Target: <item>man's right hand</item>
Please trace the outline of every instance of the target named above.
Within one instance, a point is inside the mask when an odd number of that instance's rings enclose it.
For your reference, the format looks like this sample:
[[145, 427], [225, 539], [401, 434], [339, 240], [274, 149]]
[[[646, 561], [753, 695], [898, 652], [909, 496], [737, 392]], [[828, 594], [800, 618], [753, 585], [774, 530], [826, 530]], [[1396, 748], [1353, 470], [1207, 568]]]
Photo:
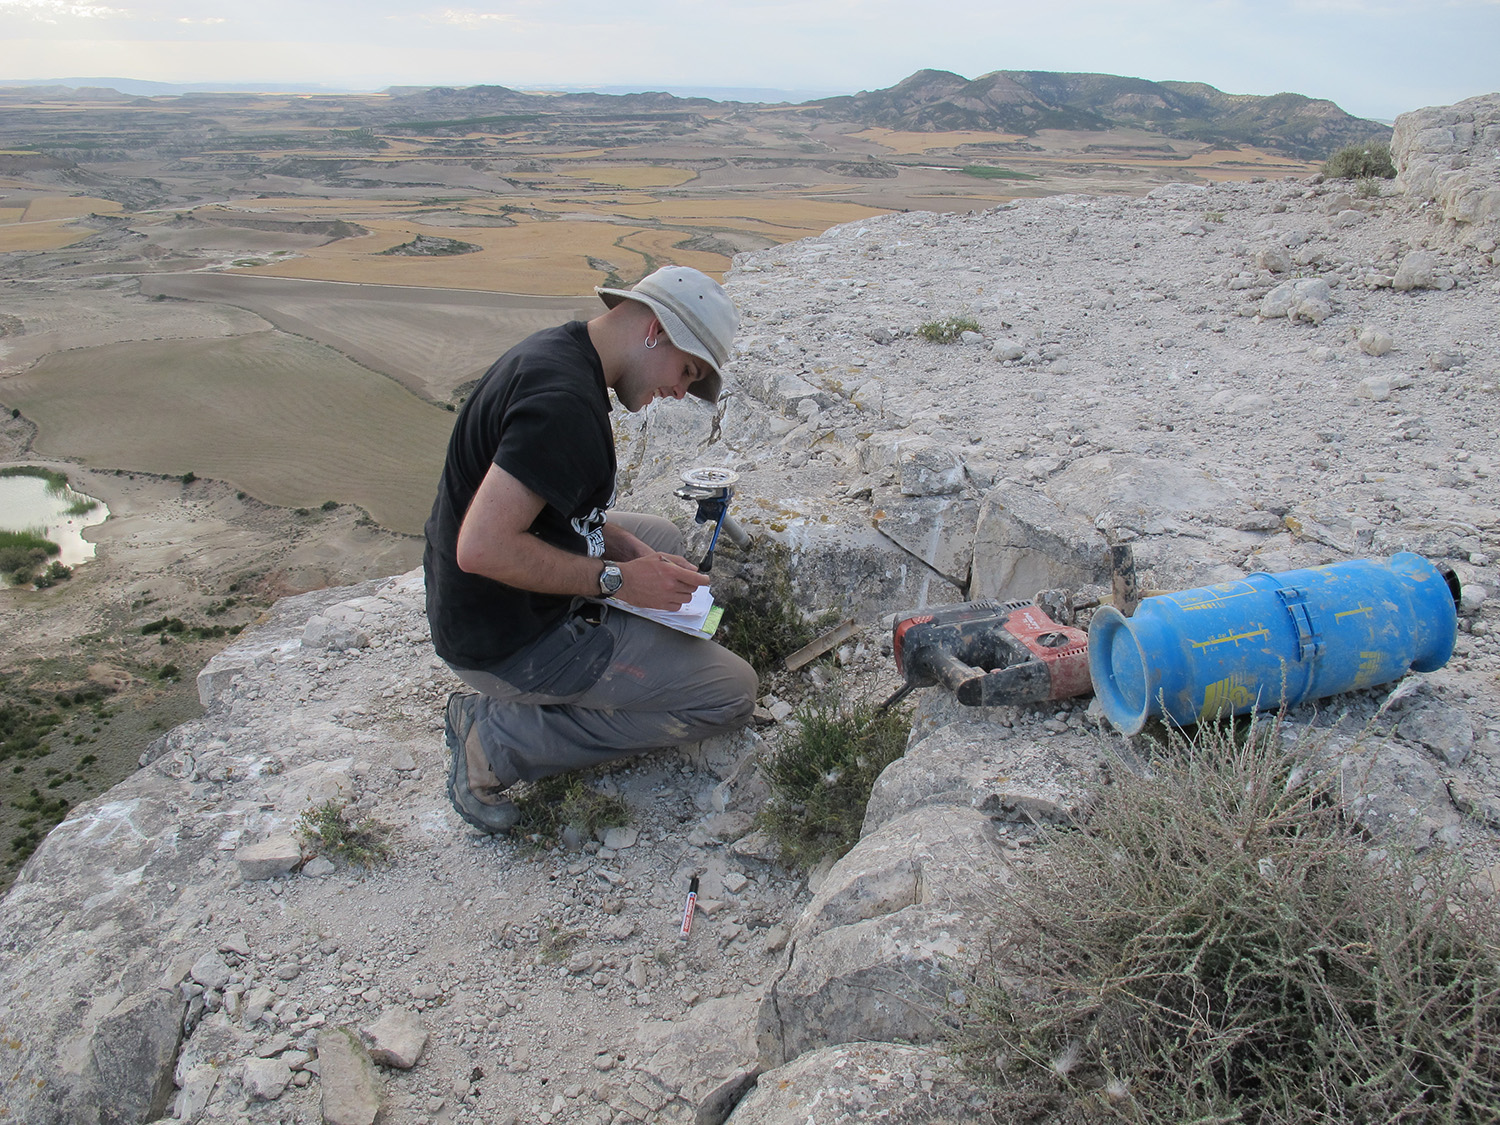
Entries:
[[684, 557], [658, 552], [651, 553], [619, 564], [623, 583], [616, 596], [621, 600], [642, 608], [676, 611], [690, 600], [698, 587], [708, 584], [710, 577], [702, 574]]

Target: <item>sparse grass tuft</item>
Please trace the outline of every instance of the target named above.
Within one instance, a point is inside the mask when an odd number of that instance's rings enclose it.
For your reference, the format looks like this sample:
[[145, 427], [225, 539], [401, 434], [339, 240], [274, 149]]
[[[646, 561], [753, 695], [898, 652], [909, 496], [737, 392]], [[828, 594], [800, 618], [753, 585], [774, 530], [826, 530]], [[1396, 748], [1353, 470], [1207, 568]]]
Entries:
[[1356, 195], [1362, 199], [1379, 199], [1383, 193], [1382, 183], [1380, 178], [1373, 176], [1360, 176], [1356, 182]]
[[1324, 164], [1322, 170], [1326, 178], [1355, 179], [1366, 177], [1393, 179], [1397, 174], [1392, 158], [1389, 144], [1377, 140], [1363, 143], [1348, 145], [1335, 152]]
[[59, 492], [68, 487], [69, 481], [66, 473], [37, 466], [21, 465], [0, 467], [0, 477], [20, 477], [25, 476], [39, 478], [46, 481], [49, 492]]
[[347, 863], [371, 867], [390, 858], [390, 850], [386, 841], [390, 828], [368, 818], [358, 822], [350, 821], [345, 805], [331, 800], [322, 805], [305, 810], [300, 819], [300, 828], [325, 856], [337, 858]]
[[562, 774], [532, 783], [525, 791], [513, 793], [513, 798], [521, 816], [513, 831], [516, 837], [536, 837], [548, 840], [556, 839], [564, 829], [571, 826], [585, 839], [592, 837], [598, 830], [627, 825], [629, 821], [629, 807], [622, 798], [601, 793], [578, 774]]
[[1372, 848], [1341, 815], [1331, 793], [1309, 765], [1310, 747], [1281, 748], [1275, 722], [1261, 718], [1247, 726], [1200, 727], [1191, 743], [1177, 735], [1146, 777], [1125, 776], [1105, 790], [1082, 831], [1051, 831], [1044, 847], [999, 902], [996, 935], [960, 1027], [959, 1051], [992, 1092], [998, 1120], [1176, 1122], [1489, 1122], [1500, 1102], [1500, 932], [1492, 906], [1470, 898], [1457, 861]]
[[792, 866], [813, 866], [826, 855], [843, 856], [858, 840], [871, 790], [882, 769], [904, 753], [910, 728], [910, 713], [898, 709], [882, 712], [866, 705], [843, 711], [835, 705], [805, 708], [795, 714], [800, 728], [788, 734], [780, 749], [762, 767], [772, 791], [758, 818], [761, 826], [776, 840], [782, 859]]
[[958, 341], [965, 331], [980, 332], [980, 325], [970, 317], [950, 317], [924, 323], [917, 330], [917, 334], [930, 342], [941, 344], [949, 344]]
[[714, 640], [747, 661], [762, 678], [775, 669], [780, 661], [814, 639], [820, 620], [808, 621], [796, 603], [790, 569], [790, 551], [783, 545], [763, 536], [753, 542], [747, 555], [723, 538], [719, 548], [725, 558], [744, 559], [740, 577], [745, 581], [728, 585], [720, 603], [724, 608], [724, 618]]

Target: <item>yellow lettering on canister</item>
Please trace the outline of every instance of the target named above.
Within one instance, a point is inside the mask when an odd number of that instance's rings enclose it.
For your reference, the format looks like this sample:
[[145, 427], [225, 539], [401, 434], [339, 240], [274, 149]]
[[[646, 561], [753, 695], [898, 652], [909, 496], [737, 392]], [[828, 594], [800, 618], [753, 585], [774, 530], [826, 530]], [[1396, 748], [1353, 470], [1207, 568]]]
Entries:
[[1361, 651], [1359, 655], [1361, 659], [1354, 681], [1354, 690], [1370, 686], [1376, 683], [1382, 683], [1391, 677], [1382, 674], [1383, 668], [1388, 654], [1379, 651], [1367, 652]]
[[1231, 676], [1206, 686], [1202, 705], [1199, 716], [1200, 720], [1210, 720], [1230, 714], [1251, 704], [1251, 697], [1242, 677], [1238, 675]]

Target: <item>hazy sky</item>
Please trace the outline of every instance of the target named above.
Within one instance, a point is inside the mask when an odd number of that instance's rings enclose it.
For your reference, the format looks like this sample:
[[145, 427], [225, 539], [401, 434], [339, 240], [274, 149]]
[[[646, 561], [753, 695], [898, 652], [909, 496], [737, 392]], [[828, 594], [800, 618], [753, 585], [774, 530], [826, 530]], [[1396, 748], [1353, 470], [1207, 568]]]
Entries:
[[452, 4], [399, 0], [0, 0], [0, 79], [108, 76], [175, 82], [285, 82], [374, 90], [387, 85], [733, 86], [848, 91], [883, 88], [924, 67], [951, 70], [971, 78], [996, 69], [1095, 71], [1148, 78], [1204, 81], [1232, 93], [1294, 92], [1331, 99], [1353, 114], [1388, 119], [1405, 110], [1500, 90], [1500, 0], [786, 0], [566, 0], [457, 0]]

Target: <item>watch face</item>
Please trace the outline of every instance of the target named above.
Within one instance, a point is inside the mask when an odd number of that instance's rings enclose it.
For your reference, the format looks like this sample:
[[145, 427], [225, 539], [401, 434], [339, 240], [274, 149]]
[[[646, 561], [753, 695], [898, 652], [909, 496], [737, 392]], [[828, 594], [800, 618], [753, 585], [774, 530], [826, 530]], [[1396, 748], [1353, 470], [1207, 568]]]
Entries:
[[611, 565], [605, 565], [600, 577], [600, 590], [607, 595], [613, 595], [623, 586], [623, 576], [617, 566]]

